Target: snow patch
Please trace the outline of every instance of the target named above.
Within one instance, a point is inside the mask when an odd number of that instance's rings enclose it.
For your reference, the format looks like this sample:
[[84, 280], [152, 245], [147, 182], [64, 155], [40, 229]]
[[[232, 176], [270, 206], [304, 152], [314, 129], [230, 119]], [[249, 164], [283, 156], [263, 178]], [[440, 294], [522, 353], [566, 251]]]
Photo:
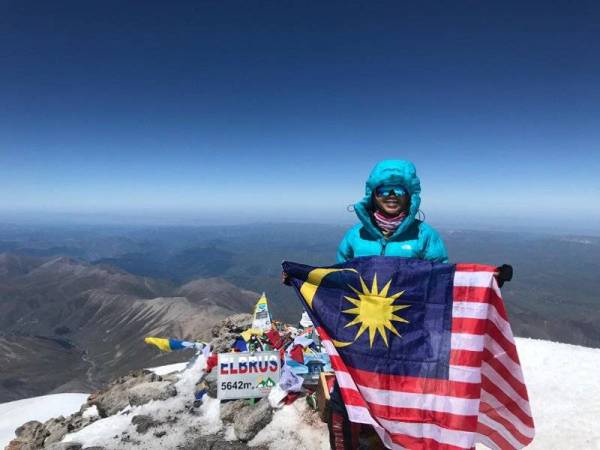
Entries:
[[75, 393], [64, 393], [24, 399], [6, 403], [0, 404], [0, 448], [4, 448], [15, 437], [14, 430], [28, 421], [35, 420], [44, 422], [51, 418], [61, 416], [67, 416], [78, 411], [83, 403], [85, 403], [89, 394]]
[[96, 405], [94, 405], [92, 406], [87, 408], [83, 411], [82, 416], [84, 418], [90, 418], [99, 416], [99, 413]]
[[[597, 371], [600, 366], [600, 349], [590, 348], [533, 339], [516, 338], [536, 427], [536, 437], [528, 449], [559, 450], [575, 448], [600, 450], [600, 427], [596, 426], [600, 419], [600, 378]], [[117, 450], [140, 448], [151, 450], [184, 446], [195, 436], [223, 432], [225, 440], [234, 440], [232, 426], [224, 428], [219, 416], [220, 401], [207, 397], [201, 407], [190, 413], [189, 408], [193, 399], [195, 384], [200, 377], [205, 364], [205, 358], [198, 358], [192, 366], [179, 372], [176, 384], [178, 396], [162, 401], [156, 401], [137, 407], [128, 407], [116, 415], [99, 420], [77, 432], [66, 436], [64, 441], [77, 441], [86, 446], [98, 445]], [[273, 450], [305, 449], [316, 450], [329, 448], [327, 428], [308, 407], [304, 399], [300, 398], [292, 404], [275, 411], [272, 422], [251, 441], [252, 446], [264, 445]], [[52, 417], [65, 416], [77, 411], [87, 398], [88, 394], [57, 394], [0, 404], [0, 449], [14, 438], [14, 429], [30, 420], [44, 421]], [[137, 433], [131, 423], [132, 416], [142, 414], [151, 416], [162, 424], [143, 435]], [[166, 431], [163, 438], [154, 437], [154, 432]], [[84, 414], [94, 414], [93, 408], [88, 408]], [[130, 442], [123, 442], [121, 438], [128, 435]]]
[[597, 371], [600, 366], [600, 349], [526, 338], [517, 338], [516, 342], [530, 399], [530, 403], [536, 429], [536, 436], [528, 449], [553, 450], [576, 449], [591, 449], [600, 450], [600, 400], [600, 378]]
[[146, 369], [160, 376], [170, 374], [175, 372], [179, 372], [185, 369], [188, 363], [176, 363], [168, 365]]
[[322, 422], [319, 418], [308, 406], [305, 399], [301, 398], [290, 405], [287, 405], [276, 411], [270, 424], [258, 433], [253, 440], [249, 442], [249, 446], [256, 446], [263, 445], [268, 446], [270, 450], [287, 450], [291, 449], [304, 450], [328, 450], [330, 447], [328, 430], [326, 424]]
[[[205, 435], [215, 433], [223, 427], [219, 416], [219, 401], [207, 397], [203, 405], [191, 414], [189, 408], [194, 397], [195, 384], [200, 378], [206, 363], [205, 358], [199, 356], [192, 365], [178, 374], [179, 378], [175, 385], [178, 395], [163, 401], [152, 401], [146, 404], [134, 407], [129, 406], [115, 415], [99, 420], [76, 432], [66, 435], [62, 442], [79, 442], [84, 448], [90, 446], [101, 446], [112, 449], [119, 450], [143, 448], [149, 450], [157, 450], [167, 448], [175, 448], [186, 443], [190, 434], [190, 429], [196, 435]], [[132, 418], [137, 415], [148, 415], [161, 424], [143, 434], [138, 434], [131, 422]], [[166, 431], [162, 438], [155, 437], [154, 432]]]

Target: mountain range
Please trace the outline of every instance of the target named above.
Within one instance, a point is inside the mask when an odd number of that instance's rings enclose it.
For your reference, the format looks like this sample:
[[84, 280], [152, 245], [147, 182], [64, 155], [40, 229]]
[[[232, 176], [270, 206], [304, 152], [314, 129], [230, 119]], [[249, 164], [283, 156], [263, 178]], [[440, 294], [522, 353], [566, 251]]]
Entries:
[[[302, 308], [291, 289], [281, 284], [281, 260], [290, 260], [317, 266], [333, 264], [336, 247], [346, 228], [341, 226], [302, 224], [261, 224], [229, 227], [91, 227], [0, 225], [0, 365], [7, 370], [0, 371], [0, 402], [51, 392], [88, 391], [132, 369], [178, 361], [187, 357], [175, 354], [160, 355], [143, 344], [143, 337], [150, 335], [199, 339], [205, 338], [216, 321], [234, 312], [250, 312], [260, 293], [266, 291], [273, 318], [294, 324], [299, 320]], [[441, 229], [452, 262], [474, 262], [497, 265], [508, 263], [513, 265], [516, 275], [502, 290], [515, 335], [600, 348], [600, 300], [598, 296], [600, 265], [600, 238], [592, 236], [554, 235], [535, 233], [459, 230]]]
[[223, 279], [209, 278], [194, 280], [179, 286], [128, 273], [118, 268], [102, 264], [94, 264], [64, 256], [50, 257], [30, 257], [3, 253], [0, 258], [0, 364], [3, 369], [0, 373], [0, 401], [12, 400], [42, 393], [86, 391], [96, 388], [115, 376], [145, 365], [156, 359], [157, 364], [180, 359], [186, 355], [167, 355], [160, 357], [143, 343], [143, 338], [152, 335], [203, 340], [209, 336], [212, 324], [236, 311], [251, 309], [259, 295], [251, 291], [239, 289]]

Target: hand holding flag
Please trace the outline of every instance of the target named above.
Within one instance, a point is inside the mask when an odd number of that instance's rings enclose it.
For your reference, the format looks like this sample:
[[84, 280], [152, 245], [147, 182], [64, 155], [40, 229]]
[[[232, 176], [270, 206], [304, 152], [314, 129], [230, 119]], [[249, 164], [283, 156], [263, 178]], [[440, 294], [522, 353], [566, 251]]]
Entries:
[[494, 449], [519, 449], [530, 443], [534, 434], [533, 422], [516, 348], [502, 299], [494, 275], [495, 267], [472, 264], [451, 265], [396, 257], [362, 257], [335, 266], [319, 268], [288, 262], [282, 265], [310, 317], [315, 324], [330, 357], [350, 421], [372, 425], [388, 448], [471, 449], [478, 441]]

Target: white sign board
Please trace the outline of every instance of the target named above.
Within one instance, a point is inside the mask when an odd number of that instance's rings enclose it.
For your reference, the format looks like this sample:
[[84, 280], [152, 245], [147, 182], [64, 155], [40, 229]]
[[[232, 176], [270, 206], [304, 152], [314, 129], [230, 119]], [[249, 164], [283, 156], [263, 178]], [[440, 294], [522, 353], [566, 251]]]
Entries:
[[280, 377], [281, 363], [279, 351], [270, 351], [268, 352], [235, 352], [218, 354], [218, 399], [230, 399], [255, 398], [267, 396], [272, 388], [278, 383]]

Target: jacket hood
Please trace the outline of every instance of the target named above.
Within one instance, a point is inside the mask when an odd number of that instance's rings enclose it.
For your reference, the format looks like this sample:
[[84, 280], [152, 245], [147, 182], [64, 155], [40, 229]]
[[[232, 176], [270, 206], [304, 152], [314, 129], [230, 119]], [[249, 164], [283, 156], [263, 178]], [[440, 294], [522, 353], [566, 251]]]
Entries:
[[393, 240], [398, 236], [405, 232], [414, 222], [421, 202], [420, 195], [421, 190], [420, 181], [416, 173], [416, 168], [412, 162], [404, 160], [385, 160], [378, 163], [371, 172], [366, 182], [365, 197], [354, 205], [356, 214], [370, 234], [380, 239], [384, 238], [383, 234], [374, 224], [371, 219], [371, 215], [373, 211], [372, 198], [372, 194], [377, 187], [384, 184], [389, 185], [401, 185], [406, 189], [410, 196], [410, 203], [409, 210], [406, 217], [399, 227], [388, 239]]

